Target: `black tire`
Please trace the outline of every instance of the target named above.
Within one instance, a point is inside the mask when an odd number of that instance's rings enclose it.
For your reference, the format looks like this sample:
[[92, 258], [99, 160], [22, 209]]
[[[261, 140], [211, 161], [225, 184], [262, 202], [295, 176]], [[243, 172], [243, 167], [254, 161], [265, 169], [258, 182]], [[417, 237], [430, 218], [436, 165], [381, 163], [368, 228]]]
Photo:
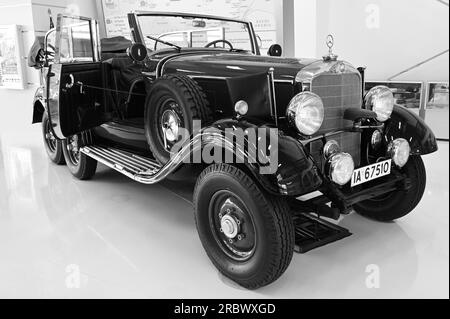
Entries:
[[422, 199], [426, 188], [427, 178], [425, 166], [421, 157], [419, 156], [412, 156], [407, 164], [402, 170], [408, 177], [411, 181], [411, 187], [408, 191], [401, 190], [370, 200], [358, 204], [354, 207], [357, 213], [361, 215], [380, 222], [390, 222], [401, 218], [409, 214], [415, 209]]
[[188, 130], [190, 136], [193, 132], [193, 120], [201, 120], [204, 125], [211, 121], [211, 112], [207, 98], [199, 85], [193, 80], [186, 76], [174, 75], [165, 75], [159, 79], [154, 83], [146, 101], [145, 116], [145, 129], [147, 141], [156, 159], [163, 165], [169, 161], [172, 154], [172, 149], [175, 144], [181, 140], [178, 135], [178, 140], [174, 141], [169, 144], [165, 144], [165, 135], [163, 131], [163, 117], [168, 112], [172, 112], [176, 117], [179, 123], [179, 127]]
[[63, 151], [62, 141], [56, 139], [52, 130], [51, 129], [51, 125], [48, 116], [47, 112], [44, 112], [42, 122], [42, 130], [43, 138], [45, 149], [49, 157], [52, 162], [58, 165], [65, 165], [65, 160], [64, 156]]
[[70, 144], [72, 139], [77, 137], [72, 137], [67, 140], [63, 140], [63, 151], [67, 166], [74, 177], [80, 180], [89, 180], [96, 174], [97, 166], [97, 161], [91, 158], [80, 152], [69, 150], [69, 142]]
[[[281, 199], [267, 194], [259, 188], [251, 178], [241, 170], [233, 166], [222, 164], [217, 164], [209, 167], [201, 174], [197, 182], [194, 195], [195, 218], [200, 239], [210, 259], [221, 273], [246, 289], [254, 290], [271, 284], [284, 274], [292, 260], [295, 246], [295, 234], [293, 221], [287, 203]], [[215, 199], [219, 199], [222, 193], [231, 194], [236, 197], [236, 202], [246, 209], [245, 213], [249, 215], [237, 224], [242, 226], [239, 232], [244, 232], [244, 242], [240, 239], [234, 244], [228, 243], [221, 225], [217, 226], [216, 219], [223, 218], [222, 214], [217, 218]], [[228, 199], [225, 203], [229, 203]]]

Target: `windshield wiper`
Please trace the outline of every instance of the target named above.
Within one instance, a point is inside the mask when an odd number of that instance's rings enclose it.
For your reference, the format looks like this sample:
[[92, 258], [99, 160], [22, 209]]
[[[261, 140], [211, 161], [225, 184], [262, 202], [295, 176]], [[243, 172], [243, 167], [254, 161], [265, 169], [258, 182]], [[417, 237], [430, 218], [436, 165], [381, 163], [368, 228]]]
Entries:
[[173, 44], [151, 36], [147, 36], [147, 38], [156, 42], [162, 43], [163, 44], [174, 48], [178, 50], [179, 51], [183, 50], [182, 49], [180, 46]]

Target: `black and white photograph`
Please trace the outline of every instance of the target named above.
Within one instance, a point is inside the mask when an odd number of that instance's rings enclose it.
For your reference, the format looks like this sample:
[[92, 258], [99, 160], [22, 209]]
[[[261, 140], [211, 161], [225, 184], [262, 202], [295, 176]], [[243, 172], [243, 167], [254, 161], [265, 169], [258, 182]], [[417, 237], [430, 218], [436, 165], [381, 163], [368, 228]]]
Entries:
[[449, 0], [0, 0], [0, 245], [0, 299], [52, 300], [115, 299], [161, 301], [151, 304], [168, 318], [267, 317], [297, 311], [302, 300], [449, 299]]

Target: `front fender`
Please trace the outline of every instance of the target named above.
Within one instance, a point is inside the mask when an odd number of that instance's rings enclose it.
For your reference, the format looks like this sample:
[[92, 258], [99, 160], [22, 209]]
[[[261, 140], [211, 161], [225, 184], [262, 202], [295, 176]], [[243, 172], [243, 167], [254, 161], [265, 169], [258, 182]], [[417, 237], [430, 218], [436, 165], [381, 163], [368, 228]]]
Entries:
[[42, 118], [45, 111], [45, 100], [44, 87], [39, 87], [36, 92], [33, 101], [33, 119], [32, 124], [40, 123], [42, 122]]
[[416, 114], [402, 106], [396, 105], [391, 118], [386, 125], [386, 136], [389, 141], [399, 138], [403, 138], [409, 141], [410, 143], [412, 155], [426, 155], [438, 151], [438, 146], [436, 138], [430, 127]]
[[[247, 121], [227, 120], [216, 123], [208, 129], [203, 131], [203, 149], [209, 145], [219, 146], [228, 152], [232, 152], [240, 163], [242, 163], [255, 179], [271, 194], [290, 196], [299, 196], [313, 192], [319, 189], [323, 182], [322, 178], [317, 167], [314, 162], [307, 154], [302, 144], [296, 140], [281, 133], [276, 130], [277, 138], [277, 148], [270, 143], [257, 147], [248, 137], [245, 140], [245, 148], [241, 149], [236, 149], [235, 140], [237, 137], [233, 132], [247, 132], [251, 129], [257, 132], [263, 132], [257, 134], [260, 138], [262, 134], [266, 134], [266, 141], [273, 141], [269, 135], [274, 133], [269, 128], [251, 123]], [[272, 154], [274, 150], [277, 152], [276, 163], [270, 162], [269, 165], [267, 155], [262, 163], [259, 157], [255, 158], [255, 152], [251, 152], [256, 148], [258, 153]], [[274, 168], [268, 172], [267, 167]], [[221, 134], [213, 134], [214, 131]], [[271, 161], [274, 158], [269, 156]]]

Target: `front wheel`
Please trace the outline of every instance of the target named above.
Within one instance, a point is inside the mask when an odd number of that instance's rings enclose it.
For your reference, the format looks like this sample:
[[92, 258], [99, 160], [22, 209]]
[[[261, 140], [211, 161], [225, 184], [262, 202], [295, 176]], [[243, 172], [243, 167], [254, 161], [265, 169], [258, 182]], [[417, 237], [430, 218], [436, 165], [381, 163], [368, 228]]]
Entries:
[[399, 190], [355, 205], [356, 212], [368, 218], [383, 222], [390, 222], [401, 218], [409, 214], [415, 209], [422, 199], [425, 191], [427, 179], [425, 166], [421, 157], [419, 156], [413, 156], [402, 170], [402, 171], [410, 180], [411, 189], [405, 190]]
[[97, 161], [91, 158], [80, 152], [78, 140], [78, 136], [73, 136], [63, 141], [63, 150], [65, 159], [67, 166], [74, 177], [80, 180], [88, 180], [92, 178], [95, 174], [97, 169]]
[[194, 196], [195, 213], [198, 232], [203, 245], [210, 259], [220, 272], [243, 287], [249, 289], [256, 289], [269, 285], [281, 277], [288, 267], [293, 257], [295, 241], [294, 225], [286, 202], [263, 192], [247, 174], [235, 167], [223, 164], [209, 166], [201, 175], [197, 183]]

